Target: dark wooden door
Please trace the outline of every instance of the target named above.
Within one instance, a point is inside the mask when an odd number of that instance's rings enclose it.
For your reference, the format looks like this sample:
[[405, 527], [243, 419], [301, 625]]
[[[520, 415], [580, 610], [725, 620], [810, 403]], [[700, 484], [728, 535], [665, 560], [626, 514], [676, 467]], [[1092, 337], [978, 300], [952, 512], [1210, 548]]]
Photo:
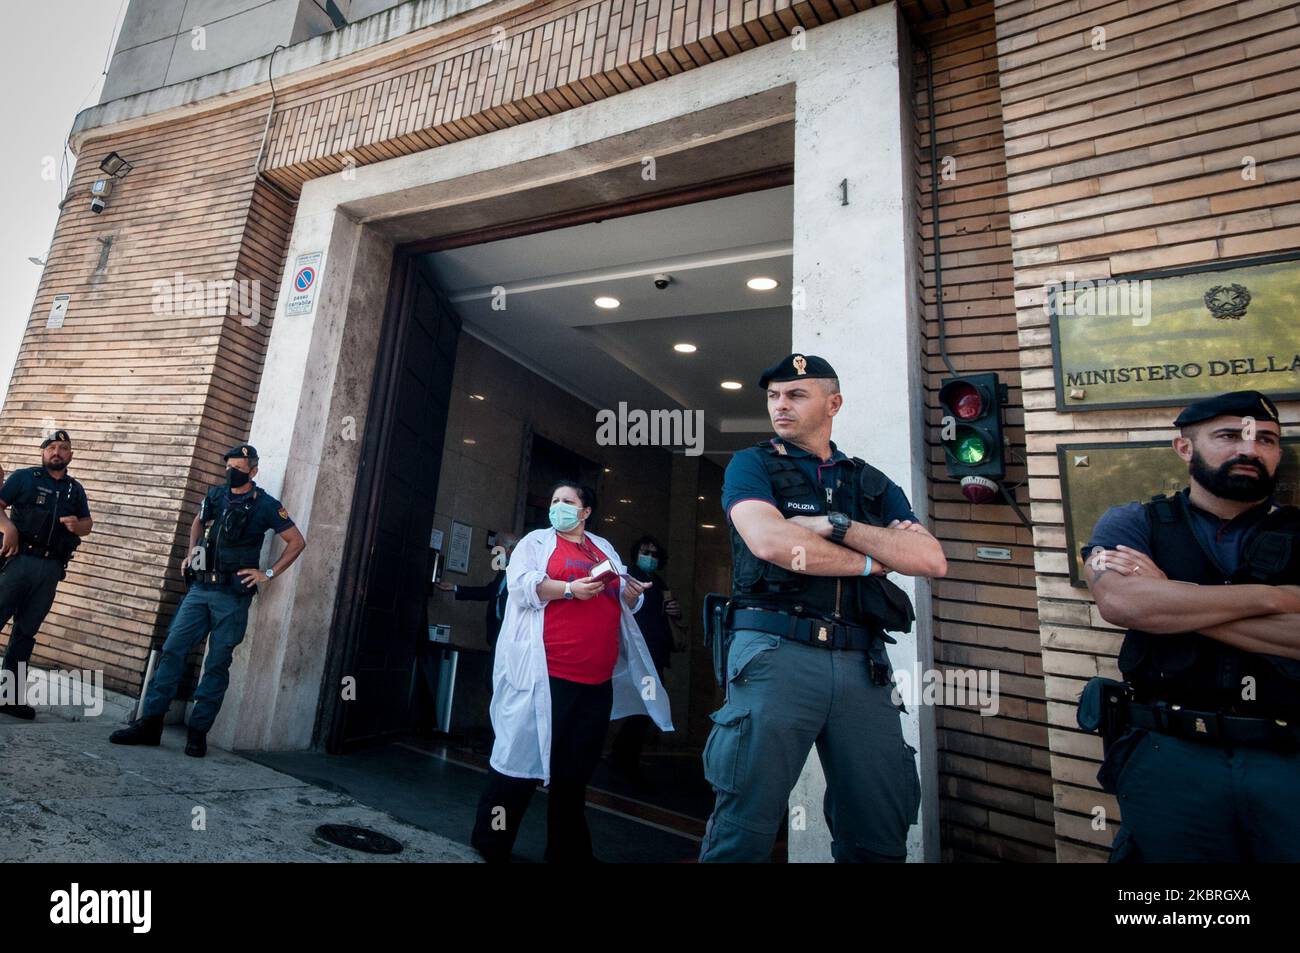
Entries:
[[455, 312], [414, 262], [404, 269], [402, 299], [389, 316], [396, 323], [377, 369], [376, 398], [383, 390], [382, 419], [371, 418], [381, 433], [370, 459], [373, 471], [361, 516], [354, 505], [354, 519], [366, 519], [356, 570], [365, 583], [355, 589], [349, 644], [351, 663], [342, 674], [355, 676], [355, 698], [341, 703], [341, 718], [335, 727], [333, 748], [350, 748], [379, 741], [412, 728], [411, 698], [417, 660], [427, 644], [427, 609], [430, 535], [433, 525], [460, 322]]

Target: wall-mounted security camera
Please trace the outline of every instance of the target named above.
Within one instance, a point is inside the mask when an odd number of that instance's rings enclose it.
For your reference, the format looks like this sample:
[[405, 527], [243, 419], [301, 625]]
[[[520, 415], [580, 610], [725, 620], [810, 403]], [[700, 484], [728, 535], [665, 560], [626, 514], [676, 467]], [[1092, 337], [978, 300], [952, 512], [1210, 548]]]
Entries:
[[107, 199], [112, 193], [115, 182], [124, 178], [134, 166], [114, 151], [102, 160], [99, 167], [105, 176], [94, 180], [89, 190], [91, 196], [90, 209], [93, 214], [101, 214], [107, 206]]
[[657, 289], [662, 290], [666, 289], [671, 284], [672, 280], [671, 276], [663, 273], [654, 275], [654, 285]]
[[90, 208], [93, 213], [100, 214], [107, 206], [107, 200], [113, 191], [114, 179], [110, 178], [95, 179], [90, 188], [91, 199]]

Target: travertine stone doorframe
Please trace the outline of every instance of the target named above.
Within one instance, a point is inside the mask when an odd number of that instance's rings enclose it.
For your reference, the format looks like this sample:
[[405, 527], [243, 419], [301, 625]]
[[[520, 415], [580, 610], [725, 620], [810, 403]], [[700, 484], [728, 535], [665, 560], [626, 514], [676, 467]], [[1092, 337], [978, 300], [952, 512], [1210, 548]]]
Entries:
[[[906, 33], [891, 4], [829, 23], [803, 36], [804, 49], [776, 42], [568, 112], [435, 149], [313, 180], [304, 185], [286, 261], [287, 278], [300, 254], [324, 252], [317, 300], [311, 315], [284, 314], [291, 281], [283, 281], [250, 437], [261, 453], [260, 482], [283, 500], [308, 537], [310, 548], [294, 568], [259, 597], [245, 642], [236, 653], [230, 696], [212, 737], [216, 744], [259, 750], [305, 749], [312, 745], [343, 553], [395, 240], [412, 239], [412, 221], [436, 223], [438, 210], [507, 195], [525, 197], [529, 189], [621, 168], [628, 169], [628, 197], [643, 193], [642, 157], [668, 162], [692, 146], [795, 120], [794, 347], [831, 358], [841, 375], [846, 404], [834, 433], [838, 445], [882, 468], [905, 489], [922, 519], [927, 513], [917, 258], [912, 185], [910, 92]], [[933, 713], [921, 707], [905, 716], [905, 736], [921, 753], [922, 815], [909, 837], [909, 860], [937, 859], [937, 776]], [[820, 814], [824, 782], [818, 760], [812, 756], [791, 798], [790, 858], [801, 861], [829, 859], [829, 838]], [[932, 667], [928, 584], [904, 579], [917, 604], [918, 626], [891, 651], [896, 668]], [[700, 170], [701, 178], [717, 178], [727, 170]]]

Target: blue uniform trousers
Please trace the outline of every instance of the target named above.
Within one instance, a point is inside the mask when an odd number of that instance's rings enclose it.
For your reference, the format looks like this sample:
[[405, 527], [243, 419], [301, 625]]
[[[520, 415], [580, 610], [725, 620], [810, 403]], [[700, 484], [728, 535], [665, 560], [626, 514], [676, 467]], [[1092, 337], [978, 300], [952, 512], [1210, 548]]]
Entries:
[[1111, 862], [1189, 863], [1300, 862], [1300, 813], [1295, 809], [1300, 788], [1300, 755], [1263, 748], [1212, 744], [1134, 728], [1110, 745], [1098, 776], [1104, 787], [1116, 795], [1123, 821], [1113, 843]]
[[188, 591], [172, 622], [142, 708], [142, 716], [163, 715], [175, 696], [188, 656], [205, 635], [209, 637], [207, 658], [194, 699], [195, 704], [188, 723], [192, 730], [207, 732], [214, 722], [229, 684], [229, 669], [235, 648], [244, 638], [251, 597], [225, 588], [206, 588], [196, 585]]
[[904, 861], [907, 830], [916, 818], [921, 796], [914, 751], [903, 739], [899, 707], [891, 699], [893, 685], [875, 685], [870, 678], [865, 651], [830, 650], [793, 642], [769, 633], [737, 629], [728, 652], [726, 704], [711, 716], [714, 723], [703, 753], [705, 774], [717, 794], [702, 846], [700, 861], [768, 861], [777, 835], [790, 810], [793, 824], [798, 805], [789, 805], [789, 796], [815, 743], [828, 783], [823, 808], [832, 836], [832, 855], [837, 862]]

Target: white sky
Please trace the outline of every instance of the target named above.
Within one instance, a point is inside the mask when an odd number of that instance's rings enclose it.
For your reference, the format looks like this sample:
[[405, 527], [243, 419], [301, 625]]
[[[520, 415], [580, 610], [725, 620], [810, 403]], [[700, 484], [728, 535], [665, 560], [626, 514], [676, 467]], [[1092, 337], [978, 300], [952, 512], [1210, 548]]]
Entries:
[[[63, 195], [57, 170], [75, 114], [98, 101], [107, 57], [113, 44], [125, 4], [124, 0], [27, 0], [4, 5], [4, 27], [0, 31], [0, 75], [5, 93], [0, 98], [0, 129], [6, 130], [0, 153], [0, 308], [0, 394], [6, 393], [17, 353], [31, 310], [43, 268], [28, 261], [29, 256], [45, 259]], [[43, 177], [49, 156], [56, 169], [53, 181]], [[68, 182], [75, 159], [69, 153], [62, 182]]]

